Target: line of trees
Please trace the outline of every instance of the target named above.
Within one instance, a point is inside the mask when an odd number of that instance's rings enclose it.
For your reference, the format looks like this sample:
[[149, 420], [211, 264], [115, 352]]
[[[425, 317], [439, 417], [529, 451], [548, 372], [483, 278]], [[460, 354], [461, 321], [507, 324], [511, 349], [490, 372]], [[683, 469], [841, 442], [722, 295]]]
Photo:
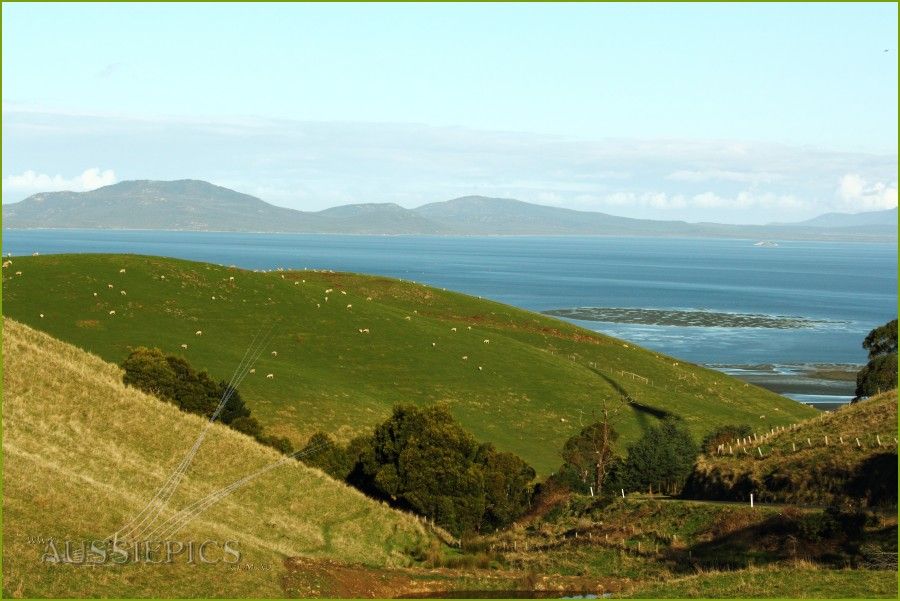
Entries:
[[559, 470], [550, 478], [551, 484], [564, 486], [579, 493], [614, 494], [620, 489], [631, 490], [679, 490], [691, 472], [699, 452], [699, 448], [681, 419], [674, 416], [666, 417], [657, 424], [648, 428], [639, 439], [627, 446], [625, 456], [615, 453], [614, 442], [619, 438], [611, 423], [613, 413], [604, 408], [602, 419], [585, 427], [566, 442], [562, 450], [563, 463]]
[[343, 447], [334, 443], [327, 434], [317, 433], [307, 442], [307, 449], [329, 442], [328, 450], [303, 458], [305, 462], [347, 482], [370, 496], [383, 500], [394, 506], [422, 515], [456, 535], [487, 531], [506, 526], [525, 513], [531, 505], [535, 470], [515, 454], [497, 450], [491, 443], [480, 443], [460, 426], [444, 404], [424, 408], [408, 405], [396, 406], [390, 418], [376, 427], [371, 435], [358, 437]]
[[230, 393], [230, 397], [220, 413], [219, 421], [251, 437], [286, 454], [293, 452], [292, 445], [287, 438], [266, 435], [261, 425], [252, 415], [237, 389], [232, 388], [224, 381], [214, 381], [207, 372], [194, 369], [184, 358], [166, 354], [157, 348], [138, 347], [131, 352], [121, 365], [124, 371], [123, 382], [174, 404], [184, 411], [208, 417], [212, 416], [222, 399]]

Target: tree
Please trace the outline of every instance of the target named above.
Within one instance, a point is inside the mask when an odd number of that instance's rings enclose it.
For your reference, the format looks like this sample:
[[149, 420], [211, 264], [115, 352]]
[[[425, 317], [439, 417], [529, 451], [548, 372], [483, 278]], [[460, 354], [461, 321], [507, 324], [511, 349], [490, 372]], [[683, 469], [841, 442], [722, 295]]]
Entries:
[[354, 439], [348, 446], [347, 452], [353, 463], [346, 480], [367, 494], [427, 517], [457, 535], [478, 530], [487, 525], [501, 526], [521, 515], [530, 499], [530, 483], [534, 476], [534, 470], [515, 455], [498, 451], [489, 445], [481, 445], [457, 423], [445, 405], [420, 408], [410, 405], [396, 406], [391, 417], [376, 427], [371, 437]]
[[485, 506], [482, 527], [499, 528], [508, 524], [527, 511], [531, 504], [533, 490], [531, 483], [536, 476], [535, 470], [514, 453], [497, 451], [491, 443], [483, 443], [477, 453], [476, 462], [482, 467], [484, 484]]
[[869, 362], [858, 373], [854, 402], [866, 397], [897, 387], [897, 381], [898, 321], [895, 319], [883, 325], [872, 330], [863, 341], [862, 345], [868, 352]]
[[699, 450], [697, 445], [681, 420], [676, 418], [667, 418], [658, 425], [648, 429], [641, 438], [629, 446], [627, 458], [623, 467], [623, 476], [630, 487], [640, 490], [671, 486], [680, 487], [691, 472]]
[[869, 359], [898, 352], [898, 319], [893, 320], [872, 330], [866, 337], [862, 345], [864, 349], [869, 352]]
[[310, 438], [301, 451], [310, 453], [301, 457], [301, 461], [308, 465], [318, 468], [338, 480], [346, 480], [353, 466], [351, 458], [347, 450], [339, 445], [326, 433], [316, 432]]
[[563, 448], [562, 453], [564, 464], [563, 470], [570, 470], [576, 474], [584, 486], [592, 486], [597, 495], [601, 493], [603, 484], [615, 456], [613, 445], [618, 438], [618, 433], [611, 427], [609, 411], [604, 407], [602, 420], [593, 424], [588, 425], [577, 434], [567, 440]]

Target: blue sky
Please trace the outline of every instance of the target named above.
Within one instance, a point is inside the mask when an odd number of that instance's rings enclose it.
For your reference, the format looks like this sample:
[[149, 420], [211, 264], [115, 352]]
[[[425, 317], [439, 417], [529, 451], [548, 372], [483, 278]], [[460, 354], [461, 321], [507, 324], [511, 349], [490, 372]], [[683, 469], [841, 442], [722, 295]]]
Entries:
[[396, 202], [409, 206], [466, 193], [513, 195], [524, 200], [637, 216], [748, 222], [807, 217], [828, 210], [864, 210], [896, 205], [897, 105], [897, 4], [847, 4], [807, 5], [616, 5], [612, 4], [528, 5], [213, 5], [3, 4], [3, 198], [6, 203], [43, 189], [85, 188], [122, 179], [196, 177], [235, 187], [281, 205], [314, 210], [342, 202]]

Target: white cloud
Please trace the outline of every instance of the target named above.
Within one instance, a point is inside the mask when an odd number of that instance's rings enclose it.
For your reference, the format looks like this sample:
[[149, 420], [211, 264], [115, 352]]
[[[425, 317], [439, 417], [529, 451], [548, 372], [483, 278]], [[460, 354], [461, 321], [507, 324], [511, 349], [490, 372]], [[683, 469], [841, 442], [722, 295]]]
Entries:
[[770, 183], [778, 181], [783, 178], [778, 174], [766, 172], [749, 172], [725, 170], [713, 169], [705, 170], [681, 170], [675, 171], [667, 175], [666, 179], [674, 181], [691, 182], [724, 181], [747, 183]]
[[713, 209], [803, 209], [809, 206], [808, 202], [788, 194], [756, 193], [749, 191], [743, 191], [731, 196], [724, 196], [709, 191], [693, 195], [670, 194], [663, 192], [649, 192], [643, 193], [619, 192], [593, 199], [599, 204], [614, 207], [642, 207], [665, 210], [676, 210], [688, 208]]
[[19, 175], [11, 175], [2, 179], [2, 193], [27, 194], [63, 190], [80, 192], [91, 190], [116, 183], [117, 179], [113, 170], [101, 170], [97, 168], [89, 168], [73, 178], [66, 178], [59, 174], [52, 176], [31, 170], [26, 171]]
[[861, 175], [854, 173], [850, 173], [841, 177], [837, 190], [838, 202], [838, 208], [851, 211], [866, 211], [888, 209], [898, 206], [898, 191], [896, 182], [889, 185], [882, 182], [877, 182], [870, 185]]

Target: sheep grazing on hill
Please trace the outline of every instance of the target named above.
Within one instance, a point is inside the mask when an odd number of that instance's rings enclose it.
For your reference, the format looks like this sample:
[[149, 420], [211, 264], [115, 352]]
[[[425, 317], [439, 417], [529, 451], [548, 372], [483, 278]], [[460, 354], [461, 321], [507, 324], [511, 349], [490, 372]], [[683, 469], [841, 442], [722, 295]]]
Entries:
[[352, 304], [348, 304], [346, 307], [348, 310], [351, 309], [352, 309]]
[[97, 297], [98, 295], [97, 291], [96, 293], [95, 291], [93, 294], [94, 297]]
[[481, 371], [483, 370], [482, 366], [478, 366], [478, 370]]
[[363, 333], [367, 334], [369, 333], [369, 329], [367, 328], [362, 328], [358, 330], [360, 332], [358, 333]]
[[232, 276], [230, 276], [229, 279], [229, 281], [234, 281], [234, 277]]
[[268, 379], [272, 379], [274, 378], [274, 374], [272, 373], [270, 373], [266, 375], [267, 380]]
[[457, 328], [456, 327], [452, 327], [451, 330], [452, 332], [456, 332], [457, 330]]
[[7, 268], [12, 265], [12, 262], [7, 260], [8, 261], [4, 261], [2, 265], [3, 268]]
[[37, 257], [35, 256], [39, 256], [39, 253], [38, 252], [34, 252], [33, 251], [32, 256]]
[[341, 289], [341, 293], [342, 295], [346, 295], [347, 293], [346, 291], [342, 290]]
[[109, 315], [115, 315], [116, 313], [116, 311], [114, 310], [110, 310], [109, 313]]
[[196, 336], [202, 336], [203, 333], [202, 330], [197, 330], [195, 333]]
[[251, 374], [255, 374], [255, 368], [251, 368], [249, 372]]
[[188, 350], [188, 345], [186, 344], [181, 344], [180, 346], [181, 348], [186, 350], [187, 348]]
[[490, 343], [490, 339], [484, 339], [483, 342], [484, 344], [488, 344]]
[[295, 285], [299, 285], [299, 282], [295, 280], [293, 283]]
[[467, 326], [467, 330], [471, 330], [472, 328], [471, 326]]
[[462, 356], [462, 360], [468, 360], [468, 356]]
[[326, 302], [328, 302], [328, 298], [330, 297], [326, 296], [324, 298], [325, 303]]
[[120, 294], [124, 296], [127, 295], [127, 294], [125, 290], [120, 290]]
[[163, 275], [161, 275], [160, 278], [161, 280], [165, 280], [167, 278]]
[[44, 318], [44, 314], [42, 313], [40, 313], [39, 316], [40, 318]]
[[22, 275], [22, 271], [16, 271], [15, 274], [16, 276], [20, 276]]
[[368, 301], [372, 301], [372, 297], [367, 297], [366, 300]]
[[436, 342], [432, 342], [432, 347], [436, 347]]
[[119, 271], [120, 274], [122, 274], [126, 273], [126, 269], [125, 268], [121, 268]]
[[110, 289], [114, 288], [113, 284], [109, 283], [108, 286], [109, 290]]
[[321, 304], [319, 303], [316, 304], [317, 308], [321, 308]]
[[276, 357], [278, 356], [278, 352], [274, 350], [271, 352], [272, 357]]
[[214, 300], [212, 301], [216, 300], [216, 297], [215, 296], [211, 296], [211, 300]]
[[407, 320], [411, 320], [411, 317], [410, 316], [406, 316], [405, 319]]
[[331, 288], [327, 289], [326, 288], [325, 293], [326, 295], [332, 293], [333, 289]]

